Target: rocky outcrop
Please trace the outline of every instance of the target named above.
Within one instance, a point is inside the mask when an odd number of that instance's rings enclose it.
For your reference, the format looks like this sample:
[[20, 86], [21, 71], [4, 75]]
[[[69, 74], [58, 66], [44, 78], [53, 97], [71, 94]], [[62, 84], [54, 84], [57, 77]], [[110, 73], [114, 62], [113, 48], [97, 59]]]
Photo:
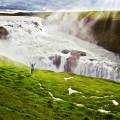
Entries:
[[76, 50], [72, 50], [71, 53], [72, 56], [75, 56], [79, 58], [81, 56], [86, 56], [86, 53], [81, 51]]
[[[75, 50], [71, 50], [65, 49], [66, 50], [62, 50], [61, 53], [66, 54], [68, 54], [66, 57], [65, 56], [57, 55], [57, 54], [53, 56], [51, 56], [48, 58], [52, 61], [53, 65], [57, 66], [55, 67], [59, 69], [62, 61], [64, 63], [62, 63], [64, 71], [69, 72], [73, 72], [75, 68], [76, 68], [78, 63], [81, 56], [86, 56], [86, 53], [82, 51]], [[62, 57], [64, 57], [63, 59], [65, 60], [61, 61]], [[67, 53], [71, 53], [69, 54]]]
[[80, 57], [81, 56], [86, 56], [86, 53], [82, 51], [75, 50], [71, 50], [65, 49], [66, 50], [62, 50], [61, 53], [66, 54], [70, 53], [72, 56], [76, 56]]
[[113, 17], [109, 17], [109, 18], [105, 20], [103, 19], [101, 19], [97, 21], [96, 22], [92, 27], [92, 32], [93, 30], [94, 37], [97, 42], [97, 44], [111, 51], [118, 53], [120, 53], [120, 20], [116, 19], [118, 20], [111, 18]]
[[[116, 52], [114, 53], [119, 53], [120, 55], [120, 28], [119, 30], [120, 26], [120, 22], [119, 15], [120, 17], [120, 12], [113, 13], [115, 12], [107, 13], [103, 13], [99, 12], [101, 13], [97, 13], [97, 15], [93, 17], [92, 15], [91, 17], [89, 16], [84, 18], [84, 26], [82, 26], [86, 29], [84, 33], [82, 33], [82, 35], [81, 37], [81, 30], [80, 33], [79, 31], [77, 37], [81, 38], [86, 41], [88, 41], [103, 47], [108, 50], [111, 51]], [[83, 38], [82, 36], [86, 36]], [[94, 15], [94, 12], [93, 13]]]
[[0, 27], [0, 39], [6, 39], [6, 37], [7, 37], [9, 33], [8, 33], [7, 29], [1, 26]]
[[67, 58], [64, 66], [64, 71], [67, 72], [73, 72], [74, 70], [77, 66], [78, 61], [79, 59], [75, 56], [69, 56], [71, 57]]
[[67, 58], [64, 66], [64, 71], [69, 72], [73, 72], [74, 70], [77, 66], [80, 56], [86, 56], [86, 53], [81, 51], [75, 50], [71, 50], [70, 55], [71, 53], [71, 56]]
[[58, 69], [61, 63], [61, 56], [60, 55], [57, 55], [49, 57], [50, 60], [52, 60], [54, 65], [55, 65]]
[[92, 13], [88, 13], [92, 15], [88, 15], [88, 17], [86, 13], [86, 16], [82, 19], [80, 19], [78, 27], [76, 28], [76, 32], [75, 36], [85, 41], [89, 41], [88, 42], [96, 44], [103, 47], [104, 48], [110, 51], [112, 51], [116, 53], [119, 53], [120, 55], [120, 28], [119, 30], [120, 26], [120, 12], [115, 12], [117, 13], [111, 12], [107, 12], [109, 13], [105, 12], [105, 13], [99, 12], [95, 13], [97, 12], [90, 12]]

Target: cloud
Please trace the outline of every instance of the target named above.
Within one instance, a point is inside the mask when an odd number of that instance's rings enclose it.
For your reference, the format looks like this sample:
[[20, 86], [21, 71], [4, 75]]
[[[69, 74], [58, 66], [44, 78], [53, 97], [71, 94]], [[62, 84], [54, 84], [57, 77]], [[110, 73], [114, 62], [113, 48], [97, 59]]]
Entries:
[[101, 10], [116, 9], [120, 9], [120, 0], [27, 0], [29, 1], [25, 0], [0, 0], [0, 9], [6, 9], [19, 10], [17, 9], [24, 10], [44, 10], [44, 8], [54, 10], [63, 10], [61, 9], [68, 10], [76, 10], [74, 9], [81, 10], [99, 10], [103, 9]]

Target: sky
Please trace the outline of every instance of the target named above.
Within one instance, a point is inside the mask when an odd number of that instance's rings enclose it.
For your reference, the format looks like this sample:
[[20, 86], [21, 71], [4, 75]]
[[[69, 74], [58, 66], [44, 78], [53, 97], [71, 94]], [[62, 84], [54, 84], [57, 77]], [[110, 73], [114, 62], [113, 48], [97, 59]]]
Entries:
[[19, 10], [36, 11], [46, 11], [53, 10], [51, 11], [58, 10], [120, 10], [120, 0], [0, 0], [0, 11], [7, 10]]

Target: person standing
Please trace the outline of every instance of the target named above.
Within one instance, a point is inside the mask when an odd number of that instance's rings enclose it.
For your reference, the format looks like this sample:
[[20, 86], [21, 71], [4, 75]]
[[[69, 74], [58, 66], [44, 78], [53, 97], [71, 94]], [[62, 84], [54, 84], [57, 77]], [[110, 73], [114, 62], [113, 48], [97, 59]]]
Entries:
[[35, 69], [35, 62], [33, 65], [33, 63], [30, 65], [31, 69], [31, 75]]

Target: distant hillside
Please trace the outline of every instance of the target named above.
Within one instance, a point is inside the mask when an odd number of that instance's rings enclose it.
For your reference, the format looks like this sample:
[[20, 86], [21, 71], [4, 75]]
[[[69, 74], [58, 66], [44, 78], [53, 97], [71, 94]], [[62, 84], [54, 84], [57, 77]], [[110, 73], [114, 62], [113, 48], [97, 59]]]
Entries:
[[42, 18], [46, 18], [47, 16], [51, 15], [51, 12], [7, 12], [9, 13], [5, 12], [0, 12], [0, 16], [38, 16]]
[[0, 120], [119, 120], [120, 118], [120, 104], [119, 106], [120, 100], [120, 85], [111, 81], [107, 80], [100, 79], [87, 77], [79, 76], [69, 73], [56, 73], [49, 71], [44, 71], [36, 70], [30, 75], [30, 68], [23, 65], [17, 64], [8, 60], [2, 59], [0, 61]]

